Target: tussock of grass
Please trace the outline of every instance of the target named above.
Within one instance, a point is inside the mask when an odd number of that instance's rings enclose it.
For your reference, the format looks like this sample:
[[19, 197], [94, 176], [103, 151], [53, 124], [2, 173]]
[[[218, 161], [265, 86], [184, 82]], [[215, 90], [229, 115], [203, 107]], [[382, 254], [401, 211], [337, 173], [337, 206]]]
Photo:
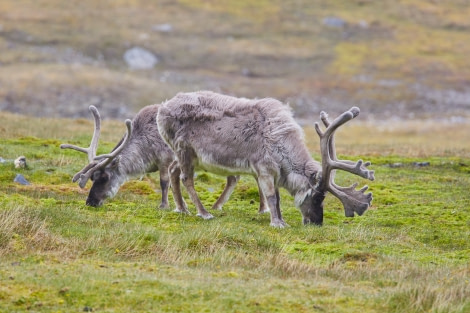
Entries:
[[0, 211], [0, 256], [4, 257], [10, 254], [26, 254], [32, 251], [46, 251], [60, 249], [62, 242], [60, 237], [50, 232], [47, 228], [46, 221], [40, 218], [37, 212], [18, 207], [8, 210], [4, 210]]

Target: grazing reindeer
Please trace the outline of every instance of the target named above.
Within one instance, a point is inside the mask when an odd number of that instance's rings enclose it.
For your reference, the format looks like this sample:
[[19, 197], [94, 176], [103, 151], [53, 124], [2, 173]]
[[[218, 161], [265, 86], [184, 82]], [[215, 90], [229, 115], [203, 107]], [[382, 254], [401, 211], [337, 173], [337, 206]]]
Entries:
[[340, 199], [344, 206], [346, 216], [352, 217], [355, 213], [362, 215], [372, 201], [372, 193], [364, 194], [368, 186], [355, 190], [356, 184], [350, 187], [339, 187], [334, 182], [335, 169], [341, 169], [371, 180], [374, 180], [374, 172], [366, 168], [370, 163], [337, 160], [334, 144], [334, 134], [336, 129], [359, 114], [359, 108], [353, 107], [330, 123], [326, 114], [322, 112], [321, 119], [327, 128], [324, 133], [316, 123], [316, 128], [321, 144], [322, 164], [312, 159], [303, 141], [303, 133], [300, 127], [294, 120], [289, 107], [274, 99], [260, 99], [254, 100], [232, 97], [207, 91], [190, 93], [181, 93], [160, 106], [157, 118], [158, 129], [163, 138], [175, 152], [177, 164], [172, 164], [174, 175], [181, 173], [181, 178], [200, 216], [206, 219], [213, 218], [200, 201], [194, 188], [193, 176], [195, 168], [202, 169], [218, 174], [227, 175], [251, 174], [256, 178], [261, 192], [265, 197], [271, 213], [271, 226], [283, 228], [287, 225], [281, 216], [280, 205], [279, 186], [287, 189], [294, 197], [303, 217], [303, 223], [321, 225], [323, 221], [323, 202], [327, 190]]
[[162, 192], [162, 199], [159, 208], [168, 208], [168, 191], [169, 181], [168, 168], [174, 157], [173, 153], [160, 136], [154, 121], [158, 110], [158, 105], [151, 105], [140, 110], [133, 120], [126, 120], [127, 132], [110, 154], [96, 155], [101, 127], [101, 120], [98, 110], [93, 106], [88, 107], [94, 116], [95, 127], [90, 146], [86, 148], [65, 144], [59, 146], [63, 149], [68, 148], [87, 153], [89, 162], [86, 166], [73, 177], [73, 182], [79, 181], [79, 187], [84, 188], [89, 179], [94, 181], [85, 204], [92, 206], [100, 206], [106, 198], [113, 198], [119, 189], [129, 178], [136, 177], [149, 172], [160, 170], [160, 184]]
[[[160, 170], [160, 184], [162, 192], [162, 198], [159, 208], [168, 208], [169, 168], [174, 159], [174, 153], [163, 140], [160, 135], [155, 121], [159, 105], [149, 105], [140, 110], [133, 120], [126, 120], [127, 132], [110, 154], [96, 156], [101, 127], [101, 119], [98, 110], [93, 106], [89, 107], [94, 119], [95, 127], [90, 146], [85, 148], [67, 144], [60, 145], [62, 149], [68, 148], [87, 153], [89, 162], [86, 166], [73, 177], [73, 182], [79, 181], [79, 187], [84, 188], [89, 179], [94, 181], [85, 204], [92, 206], [100, 206], [106, 198], [112, 198], [118, 191], [122, 184], [130, 178], [139, 176], [143, 174]], [[240, 176], [228, 176], [227, 184], [222, 194], [213, 208], [221, 208], [223, 204], [229, 197], [235, 186]], [[179, 190], [179, 173], [171, 183], [178, 187], [174, 196], [177, 207], [175, 211], [185, 213], [189, 212]], [[260, 211], [265, 210], [265, 201], [260, 201]]]

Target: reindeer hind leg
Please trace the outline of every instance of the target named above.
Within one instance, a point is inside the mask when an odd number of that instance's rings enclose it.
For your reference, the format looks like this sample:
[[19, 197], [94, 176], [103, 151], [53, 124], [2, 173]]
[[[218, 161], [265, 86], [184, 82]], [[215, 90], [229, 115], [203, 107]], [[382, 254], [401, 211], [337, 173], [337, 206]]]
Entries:
[[180, 169], [177, 161], [173, 161], [170, 165], [168, 169], [168, 171], [170, 179], [173, 196], [176, 207], [174, 211], [179, 213], [183, 213], [190, 214], [190, 213], [184, 200], [181, 193], [180, 176], [181, 171]]
[[169, 176], [168, 167], [166, 166], [162, 166], [159, 170], [160, 181], [160, 185], [162, 194], [161, 202], [159, 206], [160, 209], [166, 209], [169, 207], [168, 202], [168, 190], [170, 181], [169, 180]]
[[[180, 176], [184, 186], [185, 186], [190, 197], [192, 201], [196, 207], [198, 212], [196, 215], [204, 219], [212, 219], [214, 216], [207, 211], [200, 200], [194, 187], [194, 165], [192, 164], [193, 160], [190, 153], [191, 151], [184, 150], [177, 154], [179, 166], [181, 170], [181, 174]], [[180, 161], [183, 160], [183, 162]]]
[[227, 202], [234, 190], [238, 181], [239, 181], [240, 177], [239, 175], [235, 176], [227, 176], [227, 182], [225, 187], [222, 193], [219, 197], [216, 202], [212, 207], [213, 210], [222, 210], [222, 206]]

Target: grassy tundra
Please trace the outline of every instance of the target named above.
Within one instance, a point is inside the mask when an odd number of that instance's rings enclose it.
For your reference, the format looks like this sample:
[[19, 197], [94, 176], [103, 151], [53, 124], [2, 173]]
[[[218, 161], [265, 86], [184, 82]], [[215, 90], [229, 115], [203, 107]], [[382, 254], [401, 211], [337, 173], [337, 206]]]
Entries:
[[[470, 7], [467, 0], [408, 0], [404, 1], [338, 0], [225, 0], [114, 0], [110, 1], [0, 0], [0, 156], [9, 162], [0, 163], [0, 312], [186, 312], [470, 312], [470, 204], [470, 124], [449, 124], [439, 119], [417, 122], [376, 124], [364, 122], [363, 117], [442, 117], [446, 120], [469, 115], [470, 47]], [[289, 103], [310, 127], [322, 108], [333, 116], [356, 104], [363, 110], [360, 119], [338, 131], [337, 144], [340, 156], [372, 160], [377, 180], [369, 184], [375, 200], [364, 216], [346, 219], [339, 201], [330, 196], [326, 197], [324, 227], [304, 227], [291, 197], [282, 190], [282, 213], [290, 228], [279, 230], [268, 227], [269, 215], [257, 215], [258, 197], [255, 180], [243, 177], [223, 211], [211, 212], [216, 218], [210, 221], [156, 209], [161, 198], [156, 174], [125, 184], [116, 197], [98, 209], [85, 206], [86, 193], [70, 180], [87, 160], [83, 154], [58, 149], [63, 141], [88, 146], [93, 126], [86, 109], [90, 103], [98, 105], [104, 117], [130, 117], [145, 105], [174, 96], [177, 92], [205, 89], [249, 97], [274, 97]], [[134, 46], [144, 47], [158, 56], [159, 62], [152, 70], [130, 71], [122, 58], [126, 50]], [[195, 188], [206, 206], [212, 205], [226, 179], [199, 172]], [[125, 130], [123, 121], [104, 121], [99, 154], [110, 152]], [[305, 127], [308, 149], [318, 159], [318, 141], [314, 128]], [[11, 160], [25, 154], [30, 168], [15, 170]], [[50, 117], [85, 117], [78, 120], [28, 118], [3, 111]], [[33, 184], [25, 186], [12, 182], [16, 174], [22, 174]], [[324, 25], [328, 17], [337, 17], [345, 23], [339, 27]], [[337, 183], [344, 185], [357, 179], [338, 173]], [[415, 167], [413, 162], [431, 162], [427, 167]], [[169, 31], [158, 30], [168, 23]]]
[[[0, 312], [75, 312], [91, 310], [98, 312], [392, 312], [468, 312], [470, 308], [470, 193], [470, 154], [468, 126], [426, 122], [414, 122], [381, 126], [358, 121], [338, 130], [337, 145], [339, 155], [361, 157], [372, 160], [377, 180], [369, 184], [375, 196], [371, 208], [361, 217], [345, 218], [340, 202], [330, 195], [325, 200], [324, 227], [304, 227], [291, 197], [284, 190], [281, 195], [285, 221], [292, 226], [282, 230], [269, 227], [269, 215], [259, 215], [257, 187], [253, 178], [243, 177], [223, 211], [211, 212], [216, 218], [209, 221], [157, 208], [160, 198], [157, 174], [126, 183], [116, 197], [99, 208], [85, 207], [86, 192], [70, 181], [71, 177], [86, 161], [85, 155], [59, 149], [59, 144], [66, 141], [82, 145], [89, 144], [92, 120], [40, 119], [0, 112], [0, 155], [8, 161], [0, 165]], [[204, 204], [211, 206], [226, 179], [199, 171], [195, 186]], [[119, 140], [125, 128], [121, 121], [104, 121], [100, 153], [106, 153]], [[318, 139], [312, 128], [306, 128], [307, 145], [317, 159]], [[26, 169], [15, 169], [11, 161], [19, 155], [25, 155], [30, 166]], [[23, 174], [32, 184], [26, 187], [12, 182], [17, 173]], [[337, 181], [345, 185], [351, 177], [338, 173]], [[413, 162], [430, 162], [430, 166], [418, 167]], [[188, 202], [193, 213], [196, 209]]]

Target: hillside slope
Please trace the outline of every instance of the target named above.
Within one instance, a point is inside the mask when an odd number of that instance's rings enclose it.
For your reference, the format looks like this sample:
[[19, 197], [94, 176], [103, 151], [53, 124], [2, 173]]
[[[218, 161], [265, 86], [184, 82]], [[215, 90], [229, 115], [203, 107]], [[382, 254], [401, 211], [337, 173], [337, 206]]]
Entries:
[[[95, 104], [111, 117], [127, 117], [146, 105], [167, 99], [179, 91], [208, 89], [245, 97], [276, 97], [291, 104], [300, 117], [316, 116], [322, 108], [336, 113], [355, 104], [377, 118], [445, 116], [449, 118], [468, 117], [470, 110], [470, 41], [468, 37], [470, 29], [470, 7], [466, 1], [428, 1], [422, 0], [378, 1], [365, 0], [345, 1], [306, 0], [286, 1], [203, 0], [157, 1], [131, 0], [97, 1], [88, 0], [76, 1], [45, 0], [35, 1], [2, 0], [0, 6], [0, 109], [39, 116], [82, 116], [88, 104]], [[158, 59], [156, 65], [148, 70], [131, 70], [124, 59], [124, 53], [134, 47], [144, 48]]]

